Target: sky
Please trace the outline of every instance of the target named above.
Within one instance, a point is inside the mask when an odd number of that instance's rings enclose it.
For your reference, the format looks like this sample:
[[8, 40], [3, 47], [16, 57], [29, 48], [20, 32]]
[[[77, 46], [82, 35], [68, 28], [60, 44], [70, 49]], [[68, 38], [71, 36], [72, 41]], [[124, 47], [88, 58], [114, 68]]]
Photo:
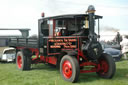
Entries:
[[[66, 14], [74, 14], [85, 13], [86, 10], [89, 5], [94, 5], [96, 10], [96, 14], [99, 15], [103, 16], [103, 18], [104, 19], [100, 20], [100, 26], [101, 30], [104, 29], [109, 28], [109, 30], [113, 29], [117, 29], [120, 31], [124, 32], [128, 32], [127, 26], [128, 14], [128, 0], [0, 0], [0, 28], [31, 28], [30, 35], [37, 34], [38, 32], [38, 19], [42, 18], [41, 17], [41, 13], [44, 12], [46, 17], [51, 16]], [[6, 32], [0, 31], [0, 35], [3, 34], [18, 34], [20, 33], [16, 31], [14, 32]]]

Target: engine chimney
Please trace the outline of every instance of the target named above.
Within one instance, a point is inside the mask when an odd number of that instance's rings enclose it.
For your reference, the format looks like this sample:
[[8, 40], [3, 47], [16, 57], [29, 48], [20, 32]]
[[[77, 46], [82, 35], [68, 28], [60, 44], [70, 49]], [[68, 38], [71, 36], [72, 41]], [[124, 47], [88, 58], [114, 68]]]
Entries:
[[94, 26], [95, 22], [95, 7], [92, 5], [90, 5], [87, 10], [87, 12], [89, 16], [89, 36], [91, 40], [96, 40], [94, 39], [95, 35], [95, 24]]

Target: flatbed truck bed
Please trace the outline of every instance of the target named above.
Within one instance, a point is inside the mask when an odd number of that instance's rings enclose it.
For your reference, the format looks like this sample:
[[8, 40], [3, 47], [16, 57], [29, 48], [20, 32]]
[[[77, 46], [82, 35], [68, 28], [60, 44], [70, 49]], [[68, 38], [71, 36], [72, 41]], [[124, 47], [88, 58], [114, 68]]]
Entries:
[[34, 48], [38, 48], [38, 38], [10, 38], [9, 41], [9, 46], [12, 47], [21, 47]]

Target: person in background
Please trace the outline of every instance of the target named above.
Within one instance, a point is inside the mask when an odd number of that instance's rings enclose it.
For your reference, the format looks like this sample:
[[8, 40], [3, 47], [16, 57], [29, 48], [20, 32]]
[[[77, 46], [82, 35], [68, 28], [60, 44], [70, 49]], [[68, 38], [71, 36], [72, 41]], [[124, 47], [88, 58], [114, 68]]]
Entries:
[[121, 41], [122, 41], [122, 37], [118, 31], [117, 34], [115, 38], [116, 41], [119, 46]]
[[126, 36], [122, 36], [122, 41], [120, 43], [122, 49], [122, 53], [124, 57], [124, 59], [128, 59], [127, 55], [128, 51], [128, 38], [127, 40]]

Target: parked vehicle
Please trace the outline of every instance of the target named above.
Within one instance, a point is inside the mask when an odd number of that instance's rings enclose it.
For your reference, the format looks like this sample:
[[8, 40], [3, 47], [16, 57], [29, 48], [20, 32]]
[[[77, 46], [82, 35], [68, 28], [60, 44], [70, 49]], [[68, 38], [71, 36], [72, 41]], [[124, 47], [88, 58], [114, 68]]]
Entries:
[[0, 61], [10, 62], [14, 62], [16, 58], [15, 55], [16, 57], [16, 52], [15, 48], [5, 48], [3, 51], [3, 52], [0, 57]]
[[115, 62], [120, 61], [121, 57], [122, 57], [122, 53], [121, 50], [120, 50], [113, 48], [105, 48], [104, 51], [104, 53], [106, 53], [112, 56]]
[[[31, 64], [38, 63], [47, 63], [55, 65], [59, 68], [60, 68], [60, 73], [63, 79], [70, 82], [75, 82], [78, 80], [80, 72], [81, 73], [87, 73], [96, 72], [97, 75], [103, 78], [112, 78], [114, 75], [116, 70], [115, 63], [110, 55], [103, 53], [103, 50], [101, 44], [97, 41], [97, 37], [95, 33], [95, 21], [99, 21], [102, 17], [103, 16], [95, 15], [95, 10], [94, 6], [90, 5], [87, 10], [87, 14], [74, 14], [64, 15], [49, 17], [44, 17], [40, 19], [38, 23], [39, 27], [38, 29], [39, 33], [38, 38], [11, 38], [9, 42], [9, 46], [12, 47], [16, 48], [16, 55], [17, 53], [16, 60], [17, 68], [21, 70], [30, 70], [31, 66]], [[86, 68], [86, 66], [90, 66], [90, 69], [79, 69], [83, 67], [85, 67]], [[36, 58], [32, 58], [33, 55], [36, 55]]]
[[115, 62], [117, 61], [121, 61], [120, 60], [122, 56], [122, 53], [120, 49], [119, 51], [120, 47], [120, 45], [109, 45], [103, 42], [100, 42], [104, 51], [104, 53], [106, 53], [112, 56]]

